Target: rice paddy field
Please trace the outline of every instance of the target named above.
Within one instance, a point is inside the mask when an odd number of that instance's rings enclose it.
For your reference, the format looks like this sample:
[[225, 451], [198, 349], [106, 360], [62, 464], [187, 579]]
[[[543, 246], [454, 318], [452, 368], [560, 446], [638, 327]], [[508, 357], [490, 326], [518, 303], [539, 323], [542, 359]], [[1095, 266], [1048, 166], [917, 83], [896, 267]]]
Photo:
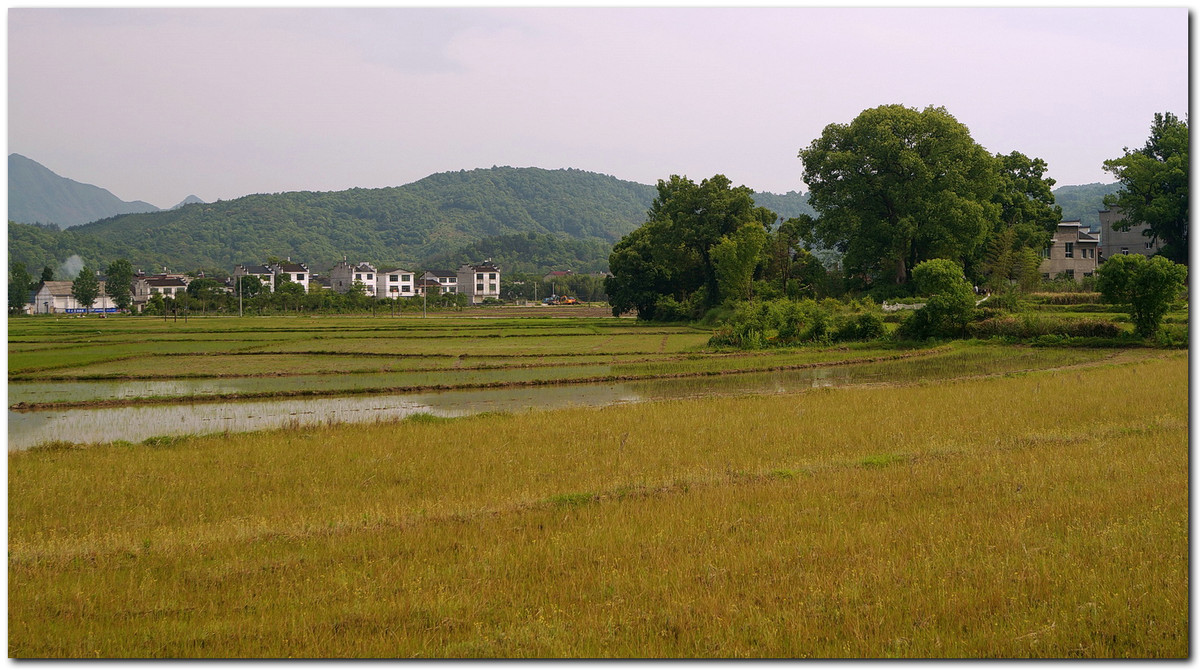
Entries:
[[[746, 353], [707, 350], [708, 330], [616, 319], [492, 311], [489, 318], [349, 317], [26, 319], [9, 320], [9, 656], [25, 658], [1181, 658], [1189, 656], [1188, 352], [1184, 350], [1022, 346], [976, 342], [913, 346], [852, 345]], [[239, 430], [168, 430], [192, 414], [274, 404], [318, 408], [327, 403], [361, 403], [362, 420], [332, 418]], [[14, 430], [27, 419], [98, 411], [121, 438], [56, 438], [14, 448]], [[419, 408], [406, 414], [385, 411], [406, 403]]]

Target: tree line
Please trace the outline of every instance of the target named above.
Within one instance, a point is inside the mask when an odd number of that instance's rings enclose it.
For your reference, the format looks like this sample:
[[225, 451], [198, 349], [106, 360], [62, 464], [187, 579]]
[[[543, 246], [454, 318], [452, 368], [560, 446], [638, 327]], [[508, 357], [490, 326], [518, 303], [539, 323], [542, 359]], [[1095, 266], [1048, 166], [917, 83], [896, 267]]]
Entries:
[[[660, 182], [644, 223], [614, 245], [606, 287], [614, 315], [635, 311], [639, 318], [655, 320], [701, 319], [718, 307], [727, 309], [747, 301], [796, 300], [864, 296], [876, 300], [921, 294], [938, 298], [909, 327], [914, 335], [961, 332], [975, 291], [1031, 290], [1041, 282], [1041, 256], [1062, 216], [1044, 160], [1015, 152], [992, 155], [972, 139], [967, 128], [940, 106], [916, 110], [896, 104], [865, 110], [848, 124], [831, 124], [799, 154], [814, 213], [785, 218], [757, 204], [748, 188], [735, 186], [720, 173], [698, 183], [677, 174]], [[1147, 236], [1165, 241], [1162, 262], [1187, 263], [1187, 122], [1162, 113], [1156, 117], [1146, 146], [1103, 164], [1119, 181], [1119, 190], [1104, 199], [1105, 205], [1123, 209], [1128, 215], [1122, 225], [1147, 223]], [[814, 249], [833, 249], [841, 255], [834, 268], [820, 262]]]

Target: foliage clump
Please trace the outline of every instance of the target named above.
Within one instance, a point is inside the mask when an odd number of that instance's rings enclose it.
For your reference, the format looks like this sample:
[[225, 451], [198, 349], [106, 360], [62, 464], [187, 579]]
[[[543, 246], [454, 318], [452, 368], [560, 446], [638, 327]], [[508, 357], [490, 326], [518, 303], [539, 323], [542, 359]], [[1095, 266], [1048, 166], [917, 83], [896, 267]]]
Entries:
[[918, 264], [913, 270], [913, 278], [919, 293], [928, 296], [924, 307], [918, 310], [901, 324], [900, 336], [910, 339], [923, 339], [931, 337], [959, 337], [966, 334], [967, 325], [972, 319], [976, 302], [972, 287], [964, 277], [961, 267], [948, 259], [934, 259]]
[[805, 299], [797, 301], [778, 299], [740, 303], [709, 341], [709, 346], [754, 349], [800, 345], [807, 343], [829, 343], [881, 339], [886, 333], [883, 319], [873, 303], [844, 303], [831, 299], [820, 301]]
[[1149, 258], [1135, 254], [1114, 256], [1101, 265], [1097, 273], [1097, 287], [1107, 303], [1126, 304], [1137, 334], [1142, 337], [1151, 337], [1157, 332], [1171, 304], [1186, 285], [1187, 268], [1160, 256]]

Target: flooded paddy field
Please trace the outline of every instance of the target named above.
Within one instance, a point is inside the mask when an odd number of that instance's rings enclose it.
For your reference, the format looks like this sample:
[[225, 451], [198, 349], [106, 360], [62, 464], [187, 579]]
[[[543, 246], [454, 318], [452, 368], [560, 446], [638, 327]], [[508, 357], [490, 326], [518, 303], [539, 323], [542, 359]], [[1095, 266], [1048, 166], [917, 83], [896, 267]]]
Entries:
[[868, 347], [810, 347], [760, 352], [715, 351], [707, 348], [708, 331], [685, 326], [644, 326], [623, 318], [514, 319], [251, 318], [192, 318], [186, 323], [135, 318], [14, 320], [10, 322], [9, 450], [56, 442], [140, 441], [155, 436], [249, 431], [295, 425], [389, 421], [420, 413], [444, 416], [651, 401], [680, 397], [788, 393], [835, 386], [907, 383], [1069, 366], [1099, 361], [1115, 354], [1105, 350], [1034, 348], [962, 343], [911, 349]]

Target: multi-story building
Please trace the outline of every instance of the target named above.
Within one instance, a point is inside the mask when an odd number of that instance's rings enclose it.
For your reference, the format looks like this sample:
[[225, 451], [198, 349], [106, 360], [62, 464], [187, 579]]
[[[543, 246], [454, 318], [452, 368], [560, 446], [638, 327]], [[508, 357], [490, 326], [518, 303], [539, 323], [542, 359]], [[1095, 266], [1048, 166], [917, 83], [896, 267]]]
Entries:
[[234, 270], [233, 277], [235, 288], [242, 276], [253, 276], [259, 279], [264, 289], [269, 292], [273, 292], [275, 283], [275, 269], [266, 265], [237, 265]]
[[383, 299], [393, 299], [417, 296], [414, 272], [401, 268], [394, 268], [379, 271], [376, 276], [376, 297]]
[[1058, 224], [1049, 246], [1042, 252], [1043, 260], [1039, 268], [1043, 278], [1050, 279], [1062, 274], [1077, 281], [1085, 277], [1092, 276], [1097, 268], [1099, 239], [1088, 232], [1081, 230], [1081, 221], [1063, 221]]
[[273, 271], [276, 282], [287, 281], [301, 285], [306, 293], [309, 291], [309, 284], [311, 280], [311, 273], [307, 265], [303, 263], [293, 263], [289, 257], [285, 262], [274, 264], [269, 267]]
[[345, 259], [330, 269], [330, 288], [339, 293], [347, 293], [357, 285], [364, 294], [372, 297], [376, 295], [377, 287], [377, 276], [378, 272], [372, 264], [364, 262], [351, 265]]
[[1119, 254], [1139, 254], [1147, 256], [1153, 255], [1161, 249], [1161, 240], [1153, 240], [1143, 234], [1148, 228], [1147, 224], [1134, 224], [1127, 230], [1114, 230], [1112, 225], [1125, 219], [1125, 214], [1118, 208], [1099, 211], [1099, 216], [1101, 228], [1100, 235], [1100, 262]]
[[457, 273], [459, 292], [467, 295], [471, 304], [479, 304], [488, 298], [500, 299], [500, 270], [492, 261], [488, 260], [479, 265], [465, 264], [458, 268]]
[[457, 272], [445, 270], [427, 270], [420, 279], [436, 281], [440, 286], [440, 293], [445, 294], [450, 294], [459, 292], [459, 276]]

